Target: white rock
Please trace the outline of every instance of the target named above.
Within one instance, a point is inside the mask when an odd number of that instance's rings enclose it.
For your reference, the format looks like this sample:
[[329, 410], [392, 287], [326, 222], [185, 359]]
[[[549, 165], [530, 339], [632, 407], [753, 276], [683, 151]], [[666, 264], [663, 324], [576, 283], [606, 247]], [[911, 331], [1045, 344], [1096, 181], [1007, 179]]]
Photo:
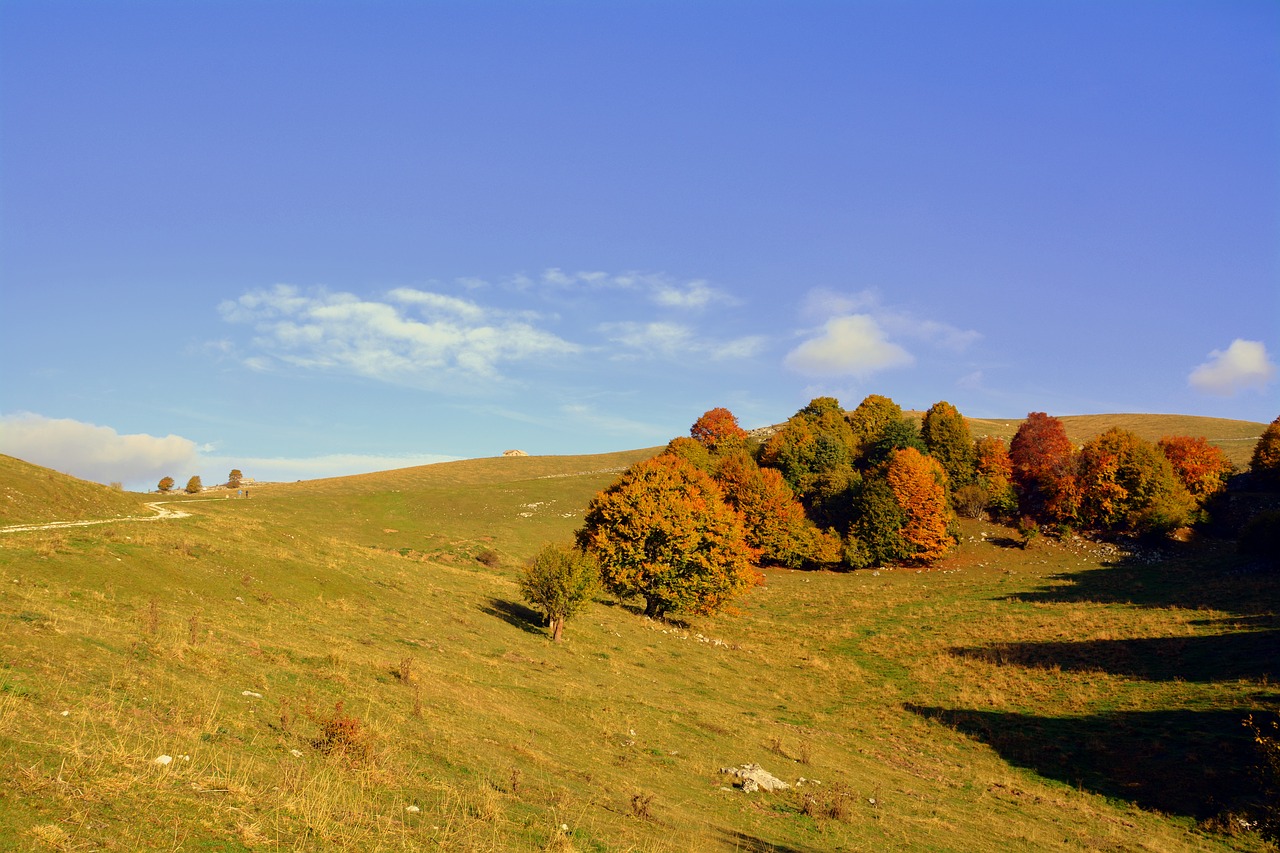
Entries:
[[406, 812], [414, 814], [420, 813], [421, 809], [415, 805], [410, 805], [405, 808]]
[[263, 698], [262, 694], [253, 691], [243, 690], [241, 695], [246, 697], [250, 697], [259, 699]]
[[166, 754], [162, 754], [154, 759], [153, 763], [160, 766], [167, 766], [172, 763], [173, 759], [172, 757]]
[[290, 749], [290, 753], [293, 757], [298, 758], [302, 757], [303, 753], [296, 749]]

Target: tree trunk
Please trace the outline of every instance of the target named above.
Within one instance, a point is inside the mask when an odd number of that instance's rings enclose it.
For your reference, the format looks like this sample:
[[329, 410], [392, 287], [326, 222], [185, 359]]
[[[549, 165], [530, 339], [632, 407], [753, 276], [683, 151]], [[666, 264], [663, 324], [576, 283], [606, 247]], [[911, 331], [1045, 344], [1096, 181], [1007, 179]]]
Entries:
[[661, 618], [663, 608], [660, 599], [653, 597], [646, 597], [646, 605], [645, 616], [652, 619], [657, 619]]
[[562, 618], [557, 618], [552, 620], [552, 639], [556, 642], [560, 642], [562, 638], [561, 636], [564, 619]]

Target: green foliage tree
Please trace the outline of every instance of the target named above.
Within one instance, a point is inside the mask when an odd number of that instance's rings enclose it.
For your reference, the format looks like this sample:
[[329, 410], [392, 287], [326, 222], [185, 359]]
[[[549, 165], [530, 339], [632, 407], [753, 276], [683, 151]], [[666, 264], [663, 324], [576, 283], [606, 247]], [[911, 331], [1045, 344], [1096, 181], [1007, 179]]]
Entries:
[[158, 482], [158, 490], [163, 493], [168, 493], [172, 491], [176, 484], [174, 478], [170, 476], [165, 476]]
[[680, 436], [670, 441], [665, 449], [664, 453], [679, 457], [705, 473], [712, 474], [717, 466], [712, 458], [712, 454], [704, 444], [690, 437]]
[[956, 407], [945, 401], [940, 401], [931, 406], [924, 416], [920, 431], [921, 438], [930, 456], [937, 460], [947, 472], [949, 487], [954, 491], [973, 482], [976, 464], [974, 443], [967, 423]]
[[857, 407], [846, 415], [855, 441], [855, 454], [861, 454], [877, 439], [888, 425], [903, 419], [904, 414], [900, 406], [886, 396], [872, 394], [865, 397]]
[[764, 467], [776, 468], [808, 507], [810, 493], [819, 476], [851, 467], [856, 446], [851, 428], [834, 398], [818, 397], [800, 410], [768, 439], [761, 451], [760, 464]]
[[185, 488], [186, 493], [193, 494], [201, 492], [203, 488], [201, 478], [197, 475], [190, 478]]
[[1031, 412], [1016, 432], [1010, 444], [1009, 454], [1020, 513], [1041, 522], [1070, 523], [1074, 521], [1078, 506], [1078, 491], [1074, 472], [1075, 461], [1074, 450], [1061, 421], [1042, 412]]
[[923, 454], [927, 449], [921, 437], [919, 429], [914, 421], [904, 417], [885, 424], [879, 433], [863, 451], [861, 461], [864, 468], [872, 468], [886, 464], [895, 451], [910, 447]]
[[1280, 417], [1277, 417], [1264, 431], [1254, 448], [1249, 468], [1260, 485], [1267, 488], [1280, 488]]
[[581, 549], [547, 543], [523, 568], [517, 580], [523, 599], [544, 611], [554, 641], [561, 641], [564, 622], [584, 608], [600, 585], [599, 570], [594, 559]]
[[228, 488], [236, 489], [240, 488], [243, 475], [240, 469], [232, 469], [229, 474], [228, 481]]
[[888, 483], [883, 477], [872, 477], [862, 481], [854, 499], [853, 519], [845, 544], [845, 562], [853, 569], [875, 565], [882, 565], [907, 559], [909, 555], [901, 530], [906, 522], [906, 516]]
[[1079, 518], [1087, 525], [1103, 531], [1165, 532], [1187, 523], [1195, 506], [1193, 499], [1176, 475], [1168, 459], [1153, 445], [1127, 430], [1113, 428], [1085, 443], [1080, 453], [1077, 476], [1080, 492]]
[[592, 498], [577, 536], [579, 546], [596, 557], [606, 589], [620, 596], [642, 595], [646, 602], [645, 615], [656, 618], [670, 612], [715, 613], [761, 579], [753, 567], [754, 554], [746, 540], [740, 515], [726, 504], [721, 490], [711, 477], [677, 456], [664, 454], [635, 464], [613, 484]]

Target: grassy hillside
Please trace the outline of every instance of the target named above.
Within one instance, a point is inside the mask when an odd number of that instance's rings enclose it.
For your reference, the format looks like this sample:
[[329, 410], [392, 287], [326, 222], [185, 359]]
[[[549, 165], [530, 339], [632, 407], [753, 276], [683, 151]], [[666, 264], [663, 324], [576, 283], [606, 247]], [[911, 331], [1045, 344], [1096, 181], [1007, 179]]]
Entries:
[[[1090, 415], [1060, 416], [1068, 436], [1077, 446], [1113, 427], [1126, 429], [1149, 441], [1156, 441], [1163, 437], [1180, 435], [1206, 438], [1209, 443], [1222, 449], [1237, 468], [1243, 469], [1247, 467], [1255, 444], [1267, 424], [1245, 421], [1195, 416], [1148, 414], [1100, 414]], [[1010, 440], [1024, 419], [992, 419], [966, 418], [972, 434], [977, 437], [990, 435]], [[924, 412], [909, 412], [914, 417], [922, 419]]]
[[82, 480], [8, 456], [0, 454], [0, 526], [25, 523], [61, 521], [151, 514], [142, 505], [143, 497], [139, 494], [120, 492], [103, 485]]
[[[647, 622], [631, 606], [603, 598], [566, 627], [566, 643], [552, 645], [516, 592], [515, 569], [543, 541], [568, 539], [591, 495], [647, 450], [609, 456], [478, 460], [343, 479], [253, 488], [251, 499], [191, 503], [189, 519], [0, 535], [0, 778], [0, 849], [794, 851], [859, 850], [1265, 850], [1235, 819], [1254, 789], [1244, 715], [1266, 718], [1280, 706], [1277, 578], [1247, 572], [1225, 546], [1206, 542], [1157, 557], [1082, 541], [1019, 550], [1000, 527], [970, 522], [958, 555], [934, 571], [886, 570], [839, 574], [771, 570], [737, 615], [679, 625]], [[771, 794], [736, 791], [720, 768], [753, 761], [793, 784], [802, 776], [822, 783]]]

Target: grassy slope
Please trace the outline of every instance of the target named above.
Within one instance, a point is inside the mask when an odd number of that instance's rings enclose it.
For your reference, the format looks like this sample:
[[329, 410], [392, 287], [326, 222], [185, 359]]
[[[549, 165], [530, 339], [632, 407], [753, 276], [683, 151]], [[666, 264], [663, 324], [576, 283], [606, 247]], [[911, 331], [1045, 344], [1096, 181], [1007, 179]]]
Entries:
[[142, 504], [144, 498], [139, 494], [120, 492], [103, 485], [85, 481], [5, 455], [0, 454], [0, 526], [25, 523], [36, 523], [151, 514]]
[[[568, 625], [565, 644], [551, 645], [519, 601], [514, 570], [543, 541], [568, 539], [588, 498], [643, 452], [602, 457], [477, 460], [347, 479], [255, 488], [251, 500], [193, 503], [193, 519], [0, 536], [0, 778], [0, 849], [243, 849], [922, 850], [1262, 850], [1255, 837], [1215, 835], [1194, 822], [1247, 794], [1248, 743], [1239, 720], [1277, 707], [1276, 578], [1245, 574], [1211, 543], [1163, 561], [1124, 560], [1086, 543], [1010, 549], [1000, 528], [971, 523], [958, 556], [937, 570], [842, 574], [773, 571], [737, 615], [682, 627], [651, 624], [616, 602], [602, 601]], [[719, 767], [755, 760], [782, 777], [822, 779], [812, 811], [845, 795], [843, 820], [805, 814], [800, 794], [748, 795], [726, 789]], [[321, 753], [314, 743], [339, 700], [369, 736], [370, 754], [360, 761]], [[504, 558], [491, 570], [473, 558], [487, 548]], [[152, 763], [161, 753], [177, 757], [167, 768]]]

